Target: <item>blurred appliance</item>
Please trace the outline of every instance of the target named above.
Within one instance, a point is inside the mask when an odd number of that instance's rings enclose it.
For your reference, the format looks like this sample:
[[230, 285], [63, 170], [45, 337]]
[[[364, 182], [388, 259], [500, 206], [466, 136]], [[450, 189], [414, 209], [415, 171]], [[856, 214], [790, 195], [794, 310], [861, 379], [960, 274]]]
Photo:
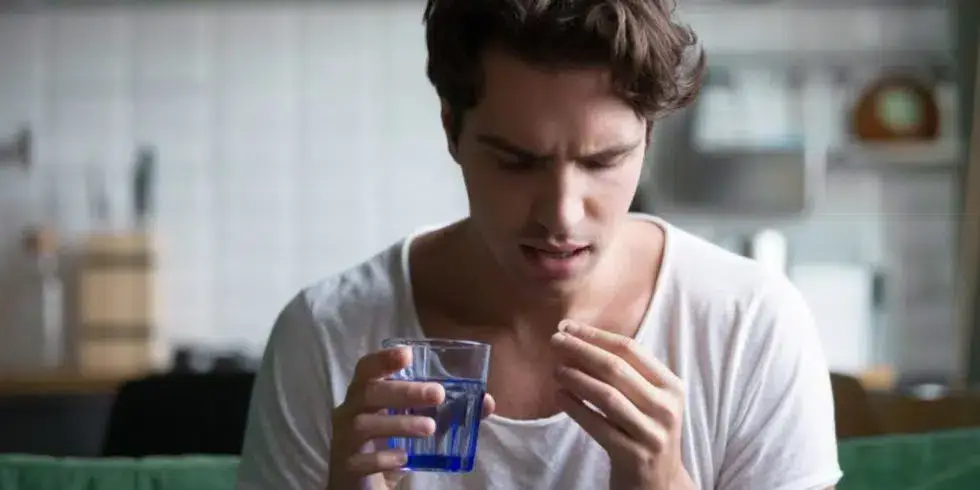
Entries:
[[747, 69], [711, 71], [702, 94], [692, 106], [658, 122], [654, 127], [643, 188], [647, 208], [662, 212], [763, 217], [797, 217], [808, 209], [815, 193], [820, 160], [803, 145], [801, 99], [792, 79], [779, 70]]
[[853, 375], [859, 375], [874, 365], [874, 346], [880, 339], [874, 338], [874, 310], [872, 288], [874, 277], [873, 270], [866, 266], [842, 263], [809, 263], [793, 265], [790, 274], [791, 280], [801, 292], [813, 313], [828, 365], [832, 371]]
[[187, 345], [182, 345], [173, 350], [171, 373], [204, 373], [227, 372], [256, 372], [261, 365], [261, 356], [252, 355], [245, 349], [236, 349], [232, 348], [224, 349], [209, 348], [205, 346]]

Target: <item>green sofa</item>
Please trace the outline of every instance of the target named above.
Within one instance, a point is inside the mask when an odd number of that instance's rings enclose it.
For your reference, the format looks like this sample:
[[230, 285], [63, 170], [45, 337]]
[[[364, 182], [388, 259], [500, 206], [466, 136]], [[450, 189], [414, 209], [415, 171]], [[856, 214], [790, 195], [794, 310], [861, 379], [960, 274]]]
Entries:
[[[58, 458], [18, 455], [0, 455], [0, 490], [228, 490], [233, 489], [237, 462], [236, 457], [193, 456], [134, 459], [112, 458], [98, 459]], [[839, 458], [845, 475], [838, 488], [844, 490], [884, 489], [889, 490], [957, 490], [980, 489], [980, 428], [912, 435], [899, 435], [847, 440], [840, 444]]]

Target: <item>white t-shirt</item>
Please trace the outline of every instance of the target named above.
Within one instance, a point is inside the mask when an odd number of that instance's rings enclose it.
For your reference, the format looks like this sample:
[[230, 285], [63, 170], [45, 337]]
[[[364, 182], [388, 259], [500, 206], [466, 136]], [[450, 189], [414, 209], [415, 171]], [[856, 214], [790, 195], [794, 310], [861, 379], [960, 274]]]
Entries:
[[[838, 466], [833, 403], [829, 375], [812, 316], [800, 294], [786, 278], [656, 218], [640, 215], [661, 225], [667, 235], [658, 285], [636, 339], [687, 383], [682, 442], [684, 464], [698, 488], [732, 490], [793, 490], [822, 489], [835, 485], [842, 474]], [[363, 263], [304, 290], [284, 310], [275, 323], [255, 385], [238, 478], [239, 490], [325, 490], [331, 438], [330, 411], [342, 402], [356, 362], [362, 355], [378, 349], [383, 339], [396, 336], [423, 337], [415, 311], [409, 278], [408, 249], [416, 233]], [[409, 473], [399, 488], [415, 490], [483, 489], [592, 490], [608, 488], [609, 461], [605, 451], [563, 413], [545, 419], [524, 421], [492, 416], [482, 422], [474, 471], [467, 474]]]

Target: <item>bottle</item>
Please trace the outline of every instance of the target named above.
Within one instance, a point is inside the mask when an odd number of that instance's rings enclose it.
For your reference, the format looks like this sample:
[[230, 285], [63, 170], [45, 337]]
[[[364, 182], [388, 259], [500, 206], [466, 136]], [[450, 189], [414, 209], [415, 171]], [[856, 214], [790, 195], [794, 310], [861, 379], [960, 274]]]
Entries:
[[64, 288], [61, 271], [57, 236], [54, 231], [41, 227], [25, 230], [23, 239], [25, 251], [32, 257], [40, 287], [38, 291], [40, 312], [41, 367], [47, 370], [62, 369], [65, 364], [66, 339], [64, 324]]
[[757, 261], [765, 267], [781, 274], [786, 274], [788, 269], [788, 245], [786, 237], [779, 231], [771, 229], [764, 229], [759, 231], [747, 238], [744, 244], [744, 255]]

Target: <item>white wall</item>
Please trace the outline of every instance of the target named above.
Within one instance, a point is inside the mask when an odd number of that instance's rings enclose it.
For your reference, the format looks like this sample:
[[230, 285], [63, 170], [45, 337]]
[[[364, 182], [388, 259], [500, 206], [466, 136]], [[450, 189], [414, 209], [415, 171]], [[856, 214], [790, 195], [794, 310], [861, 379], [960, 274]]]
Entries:
[[[262, 345], [278, 308], [302, 285], [363, 259], [415, 227], [464, 215], [466, 202], [457, 171], [445, 152], [436, 98], [424, 75], [425, 52], [421, 21], [422, 0], [393, 2], [284, 3], [275, 5], [251, 3], [61, 9], [0, 15], [0, 140], [22, 123], [29, 123], [36, 136], [35, 178], [57, 174], [67, 187], [59, 192], [65, 212], [58, 224], [67, 233], [87, 227], [78, 179], [87, 165], [101, 164], [125, 180], [135, 146], [146, 142], [159, 148], [158, 233], [162, 247], [161, 318], [165, 340]], [[949, 44], [946, 14], [941, 9], [782, 11], [764, 8], [729, 10], [694, 6], [684, 11], [709, 49], [719, 52], [813, 50], [821, 46], [836, 51], [906, 47], [942, 49]], [[21, 228], [37, 213], [21, 175], [0, 169], [0, 273], [11, 277], [11, 263], [24, 261], [15, 247]], [[0, 334], [9, 336], [30, 327], [0, 308]], [[0, 280], [1, 295], [17, 294]], [[831, 37], [827, 28], [844, 26]], [[124, 206], [126, 195], [115, 196]]]

